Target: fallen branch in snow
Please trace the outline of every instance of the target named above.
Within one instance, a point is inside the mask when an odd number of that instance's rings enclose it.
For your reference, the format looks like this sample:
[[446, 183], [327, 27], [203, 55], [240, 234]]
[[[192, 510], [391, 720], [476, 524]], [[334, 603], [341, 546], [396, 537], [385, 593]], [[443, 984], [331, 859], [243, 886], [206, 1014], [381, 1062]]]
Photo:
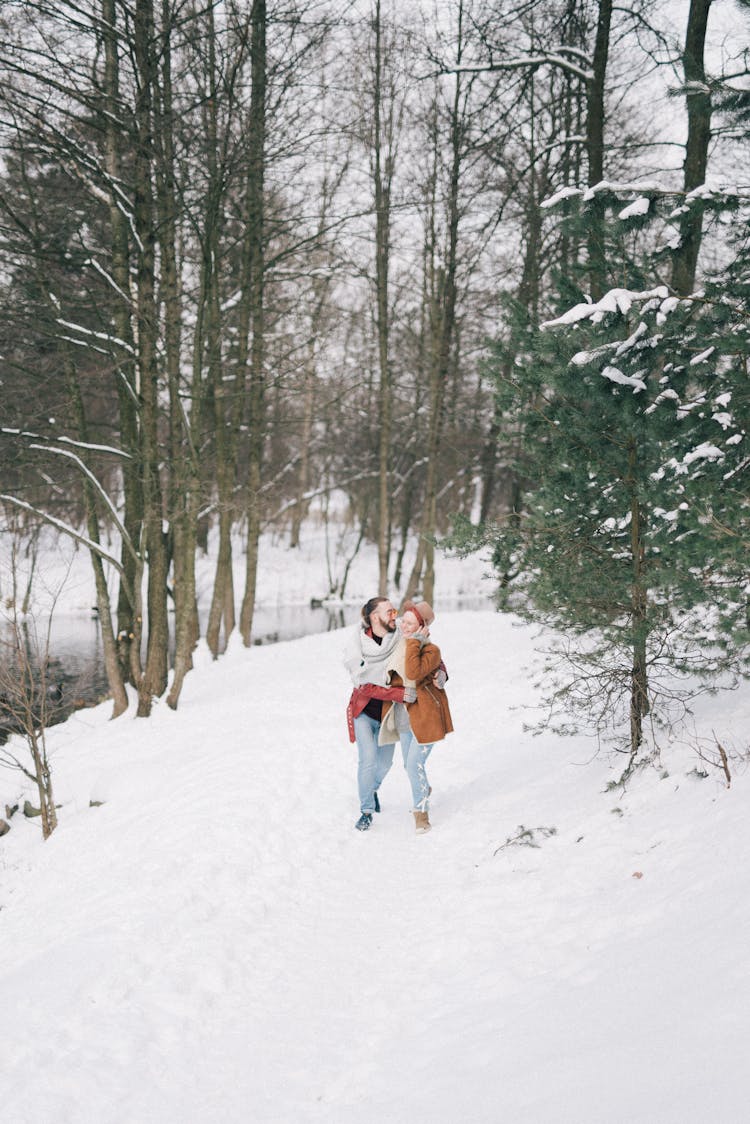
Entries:
[[716, 736], [715, 732], [712, 730], [713, 735], [720, 755], [723, 770], [727, 780], [727, 788], [731, 787], [731, 776], [728, 764], [727, 754]]
[[712, 754], [710, 755], [698, 746], [697, 751], [698, 755], [701, 760], [715, 769], [719, 769], [723, 772], [726, 779], [726, 787], [730, 788], [732, 779], [728, 761], [728, 756], [723, 746], [719, 740], [714, 730], [712, 728], [712, 734], [718, 753], [718, 759]]
[[506, 847], [515, 846], [525, 846], [538, 849], [541, 845], [535, 838], [535, 832], [539, 833], [545, 838], [549, 838], [557, 834], [557, 827], [545, 827], [541, 826], [534, 829], [527, 828], [523, 825], [518, 825], [516, 836], [508, 837], [504, 844], [500, 845], [493, 853], [493, 857]]

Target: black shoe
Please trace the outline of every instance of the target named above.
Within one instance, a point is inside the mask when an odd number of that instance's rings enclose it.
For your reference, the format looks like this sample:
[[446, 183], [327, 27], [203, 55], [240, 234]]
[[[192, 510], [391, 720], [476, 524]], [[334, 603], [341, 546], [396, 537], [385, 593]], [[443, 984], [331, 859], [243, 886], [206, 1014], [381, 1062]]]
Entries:
[[374, 791], [374, 809], [376, 813], [380, 813], [381, 809], [377, 791]]
[[363, 812], [355, 825], [355, 829], [361, 831], [367, 831], [370, 827], [372, 823], [372, 813]]

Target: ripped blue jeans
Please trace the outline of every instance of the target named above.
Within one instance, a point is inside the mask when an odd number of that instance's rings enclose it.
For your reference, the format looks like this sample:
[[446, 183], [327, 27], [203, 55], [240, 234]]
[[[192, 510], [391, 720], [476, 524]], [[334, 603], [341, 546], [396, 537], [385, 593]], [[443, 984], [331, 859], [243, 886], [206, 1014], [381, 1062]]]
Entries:
[[412, 791], [412, 807], [414, 811], [428, 811], [430, 789], [427, 778], [425, 763], [433, 747], [432, 745], [419, 745], [410, 730], [407, 734], [401, 734], [401, 745], [405, 767]]
[[412, 810], [428, 812], [430, 787], [428, 782], [425, 765], [433, 746], [432, 744], [420, 745], [416, 740], [409, 725], [407, 708], [400, 704], [396, 704], [395, 721], [399, 736], [405, 768], [412, 789]]

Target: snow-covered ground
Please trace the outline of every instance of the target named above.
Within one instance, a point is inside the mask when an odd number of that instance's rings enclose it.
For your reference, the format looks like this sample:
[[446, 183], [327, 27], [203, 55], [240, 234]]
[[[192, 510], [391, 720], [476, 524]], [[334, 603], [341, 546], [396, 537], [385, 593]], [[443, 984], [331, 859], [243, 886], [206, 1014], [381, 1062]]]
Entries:
[[[710, 740], [712, 728], [731, 754], [732, 786], [684, 745], [664, 745], [660, 768], [648, 767], [624, 791], [604, 791], [625, 761], [594, 753], [588, 741], [525, 734], [523, 704], [533, 702], [534, 632], [508, 615], [440, 613], [432, 632], [450, 664], [449, 692], [456, 730], [429, 758], [434, 830], [421, 837], [414, 833], [406, 777], [398, 758], [382, 789], [383, 810], [368, 834], [356, 833], [355, 751], [347, 741], [344, 712], [348, 686], [340, 661], [343, 631], [245, 650], [236, 644], [216, 663], [202, 649], [176, 714], [159, 702], [151, 719], [108, 720], [109, 706], [86, 711], [49, 732], [61, 826], [44, 844], [37, 823], [16, 815], [0, 846], [0, 991], [4, 1011], [0, 1095], [3, 1111], [27, 1124], [284, 1124], [323, 1121], [333, 1124], [500, 1124], [738, 1124], [747, 1120], [750, 888], [747, 752], [750, 690], [700, 701], [695, 729]], [[23, 795], [19, 776], [0, 773], [2, 804]], [[534, 830], [535, 849], [510, 843], [522, 827]]]

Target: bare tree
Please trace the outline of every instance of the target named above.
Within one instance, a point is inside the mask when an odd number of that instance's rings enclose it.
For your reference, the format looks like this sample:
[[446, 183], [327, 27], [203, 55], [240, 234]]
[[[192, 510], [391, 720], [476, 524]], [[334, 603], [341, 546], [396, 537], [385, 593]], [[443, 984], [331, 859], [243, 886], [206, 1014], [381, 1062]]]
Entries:
[[248, 375], [248, 450], [249, 456], [246, 498], [247, 542], [245, 587], [240, 614], [240, 630], [246, 647], [250, 644], [255, 603], [259, 542], [261, 527], [261, 494], [263, 451], [265, 436], [266, 350], [265, 261], [266, 236], [265, 223], [265, 207], [267, 59], [266, 48], [267, 17], [265, 0], [253, 0], [251, 15], [251, 97], [247, 144], [248, 152], [245, 269], [244, 288], [247, 305], [249, 328], [252, 337]]
[[[412, 598], [421, 584], [423, 597], [434, 600], [434, 549], [432, 540], [437, 524], [437, 500], [440, 444], [442, 439], [446, 393], [450, 371], [456, 324], [461, 178], [462, 162], [466, 154], [466, 131], [468, 107], [467, 81], [461, 73], [464, 46], [463, 1], [459, 0], [457, 15], [456, 54], [456, 72], [452, 80], [454, 85], [448, 120], [448, 156], [449, 176], [445, 201], [445, 221], [446, 237], [441, 262], [436, 261], [437, 248], [431, 238], [427, 257], [429, 305], [428, 388], [428, 430], [426, 446], [426, 480], [416, 556], [405, 595]], [[433, 139], [436, 163], [440, 147]], [[434, 217], [427, 225], [434, 226]]]
[[17, 540], [14, 535], [11, 558], [12, 598], [10, 611], [4, 623], [6, 627], [0, 648], [0, 715], [4, 724], [16, 733], [25, 744], [27, 757], [18, 754], [13, 741], [0, 745], [0, 765], [17, 769], [36, 785], [43, 835], [46, 840], [57, 826], [57, 812], [54, 799], [52, 776], [45, 735], [56, 686], [49, 677], [49, 638], [54, 606], [48, 618], [46, 633], [39, 637], [33, 617], [22, 619], [18, 608], [17, 569], [16, 562]]

